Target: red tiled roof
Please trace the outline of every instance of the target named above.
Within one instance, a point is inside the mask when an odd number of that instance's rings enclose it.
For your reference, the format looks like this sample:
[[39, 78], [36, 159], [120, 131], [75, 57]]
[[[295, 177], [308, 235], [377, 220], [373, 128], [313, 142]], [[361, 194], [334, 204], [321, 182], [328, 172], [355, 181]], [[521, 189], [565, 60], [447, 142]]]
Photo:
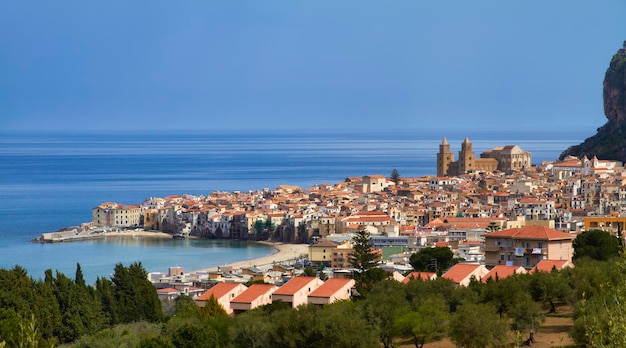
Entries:
[[497, 265], [488, 273], [482, 278], [482, 283], [486, 283], [488, 279], [493, 278], [493, 280], [506, 278], [515, 274], [520, 270], [520, 266], [515, 266]]
[[250, 303], [261, 296], [271, 291], [272, 289], [277, 288], [276, 285], [270, 284], [253, 284], [246, 290], [232, 300], [230, 302], [243, 303]]
[[197, 298], [198, 301], [202, 301], [210, 299], [211, 295], [218, 299], [226, 294], [231, 291], [239, 285], [239, 283], [219, 283], [210, 289]]
[[340, 244], [332, 241], [327, 240], [323, 240], [319, 242], [319, 243], [311, 245], [310, 247], [336, 247]]
[[571, 263], [567, 260], [554, 260], [544, 259], [539, 262], [531, 271], [531, 273], [538, 272], [538, 271], [547, 272], [551, 272], [554, 267], [558, 270], [562, 269], [566, 267], [572, 267]]
[[549, 228], [541, 226], [527, 226], [522, 228], [515, 228], [492, 232], [484, 234], [485, 238], [496, 238], [500, 237], [516, 239], [545, 240], [573, 240], [575, 237], [567, 233], [565, 233]]
[[577, 161], [563, 161], [565, 162], [554, 163], [553, 166], [554, 167], [582, 167], [582, 163]]
[[460, 283], [462, 281], [470, 274], [482, 265], [476, 264], [466, 264], [460, 263], [456, 264], [451, 268], [444, 274], [441, 276], [444, 278], [449, 279], [456, 283]]
[[178, 290], [174, 288], [165, 288], [161, 289], [158, 289], [157, 292], [160, 293], [179, 293], [179, 290]]
[[279, 288], [274, 294], [279, 295], [292, 295], [316, 279], [316, 277], [308, 277], [303, 276], [299, 277], [295, 277], [290, 280]]
[[355, 281], [352, 279], [336, 278], [332, 278], [327, 280], [319, 287], [310, 294], [309, 293], [309, 297], [318, 297], [329, 298], [339, 290], [348, 284]]
[[387, 216], [389, 215], [385, 212], [379, 211], [362, 211], [355, 214], [353, 215], [356, 216]]
[[402, 283], [407, 283], [411, 280], [413, 279], [430, 280], [433, 275], [436, 273], [432, 272], [411, 272], [410, 274], [405, 277], [402, 281]]

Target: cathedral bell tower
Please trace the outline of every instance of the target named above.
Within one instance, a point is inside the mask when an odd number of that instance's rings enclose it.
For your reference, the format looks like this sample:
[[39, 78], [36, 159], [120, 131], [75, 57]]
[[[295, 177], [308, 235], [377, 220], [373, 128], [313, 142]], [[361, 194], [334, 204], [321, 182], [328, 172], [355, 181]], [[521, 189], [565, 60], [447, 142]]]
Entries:
[[472, 144], [467, 137], [466, 137], [462, 145], [461, 151], [459, 151], [459, 169], [458, 167], [459, 174], [466, 173], [470, 171], [474, 171], [476, 167], [475, 166], [475, 155], [472, 149]]
[[445, 137], [444, 137], [442, 142], [439, 146], [439, 152], [437, 155], [437, 176], [441, 177], [449, 175], [449, 167], [450, 163], [454, 162], [454, 154], [450, 150], [450, 146], [447, 141]]

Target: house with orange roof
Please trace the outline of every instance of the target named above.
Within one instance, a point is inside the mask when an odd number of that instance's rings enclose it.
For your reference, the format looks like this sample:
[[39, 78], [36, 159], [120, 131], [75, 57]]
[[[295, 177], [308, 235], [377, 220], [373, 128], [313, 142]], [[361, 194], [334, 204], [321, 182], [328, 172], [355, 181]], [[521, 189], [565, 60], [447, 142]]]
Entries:
[[553, 164], [548, 165], [546, 169], [550, 170], [553, 175], [558, 172], [566, 172], [570, 174], [583, 172], [583, 162], [574, 157], [570, 157], [565, 159], [564, 161], [557, 162], [551, 163]]
[[253, 309], [257, 307], [273, 303], [272, 302], [272, 295], [278, 288], [278, 286], [271, 284], [254, 284], [230, 301], [230, 305], [235, 315], [245, 311]]
[[342, 233], [351, 227], [370, 226], [374, 227], [378, 233], [387, 232], [397, 227], [396, 221], [385, 212], [360, 212], [341, 219], [337, 223], [337, 232]]
[[488, 267], [492, 266], [509, 264], [522, 266], [529, 269], [537, 265], [540, 261], [545, 259], [554, 260], [566, 260], [571, 261], [573, 256], [573, 251], [572, 242], [575, 237], [573, 235], [555, 230], [544, 226], [534, 226], [530, 225], [520, 228], [515, 228], [492, 232], [484, 235], [485, 239], [485, 265]]
[[92, 222], [94, 226], [101, 227], [122, 227], [139, 226], [142, 209], [139, 205], [131, 205], [119, 204], [112, 202], [105, 202], [92, 209]]
[[570, 267], [574, 267], [574, 264], [569, 260], [551, 260], [545, 259], [541, 261], [535, 266], [531, 269], [530, 273], [541, 272], [550, 272], [554, 269], [559, 270]]
[[240, 283], [226, 282], [222, 282], [217, 284], [201, 295], [195, 299], [196, 304], [201, 307], [205, 306], [207, 300], [208, 300], [213, 296], [217, 301], [225, 310], [229, 315], [233, 314], [233, 310], [230, 305], [230, 301], [239, 295], [247, 289], [247, 287]]
[[453, 266], [445, 273], [441, 276], [452, 281], [456, 284], [460, 286], [468, 286], [473, 277], [476, 281], [480, 281], [489, 271], [486, 267], [480, 264], [458, 263]]
[[521, 266], [517, 266], [497, 265], [488, 272], [481, 280], [484, 284], [485, 283], [490, 280], [496, 281], [502, 279], [506, 278], [515, 274], [525, 274], [529, 272], [525, 268]]
[[416, 280], [418, 279], [424, 281], [437, 279], [437, 276], [435, 272], [412, 272], [405, 276], [405, 277], [401, 282], [405, 284], [412, 280]]
[[331, 278], [327, 280], [315, 290], [308, 295], [308, 303], [321, 305], [324, 304], [329, 304], [337, 301], [350, 299], [351, 295], [351, 290], [355, 285], [355, 280], [346, 278]]
[[312, 263], [319, 266], [322, 265], [330, 266], [332, 262], [333, 256], [333, 250], [341, 244], [327, 240], [323, 240], [316, 244], [310, 244], [309, 249], [308, 257], [311, 262]]
[[159, 300], [163, 301], [164, 300], [172, 300], [180, 296], [181, 292], [178, 290], [174, 288], [170, 287], [166, 288], [160, 289], [157, 289], [157, 293]]
[[308, 295], [311, 293], [324, 283], [322, 280], [316, 277], [302, 277], [298, 276], [291, 279], [274, 292], [272, 296], [272, 301], [283, 301], [291, 304], [293, 309], [301, 305], [307, 304], [308, 300]]
[[379, 192], [384, 190], [387, 186], [387, 180], [385, 176], [381, 175], [367, 175], [362, 177], [361, 186], [362, 184], [361, 191], [364, 192]]

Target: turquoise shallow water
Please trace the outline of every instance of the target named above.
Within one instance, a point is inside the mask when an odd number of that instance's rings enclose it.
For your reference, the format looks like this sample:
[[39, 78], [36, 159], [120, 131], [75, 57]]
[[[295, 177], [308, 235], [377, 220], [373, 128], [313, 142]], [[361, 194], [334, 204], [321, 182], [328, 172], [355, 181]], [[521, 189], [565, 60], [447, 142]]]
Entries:
[[42, 234], [91, 220], [91, 209], [105, 201], [137, 205], [150, 196], [160, 197], [185, 193], [201, 195], [216, 191], [252, 190], [276, 187], [281, 184], [298, 185], [304, 188], [321, 183], [336, 183], [348, 177], [375, 174], [389, 175], [395, 167], [402, 176], [434, 175], [437, 147], [445, 135], [455, 153], [466, 136], [473, 142], [476, 153], [498, 146], [516, 144], [533, 153], [533, 163], [556, 159], [561, 151], [585, 138], [584, 134], [541, 132], [516, 133], [512, 132], [451, 134], [432, 130], [358, 133], [341, 132], [309, 133], [294, 130], [285, 132], [192, 134], [76, 134], [42, 133], [0, 134], [0, 268], [10, 268], [17, 264], [26, 268], [34, 278], [42, 277], [45, 269], [56, 269], [70, 276], [74, 275], [76, 263], [80, 263], [87, 281], [110, 274], [117, 262], [128, 263], [140, 261], [148, 271], [166, 271], [168, 267], [177, 265], [193, 270], [264, 256], [274, 251], [267, 246], [226, 241], [184, 240], [110, 239], [58, 244], [37, 244], [29, 241]]
[[12, 258], [21, 266], [26, 268], [34, 279], [43, 277], [45, 269], [57, 270], [71, 277], [75, 275], [76, 263], [80, 263], [86, 280], [91, 283], [95, 281], [98, 276], [107, 276], [113, 272], [114, 265], [120, 262], [126, 265], [136, 262], [140, 262], [148, 272], [166, 272], [169, 266], [183, 266], [187, 272], [248, 259], [254, 259], [272, 254], [276, 251], [273, 247], [261, 244], [236, 241], [206, 240], [179, 240], [159, 238], [123, 236], [125, 237], [109, 237], [86, 241], [49, 244], [45, 243], [34, 243], [26, 242], [14, 245], [9, 248], [0, 248], [0, 257], [6, 262], [3, 268], [12, 267], [13, 263], [8, 260]]

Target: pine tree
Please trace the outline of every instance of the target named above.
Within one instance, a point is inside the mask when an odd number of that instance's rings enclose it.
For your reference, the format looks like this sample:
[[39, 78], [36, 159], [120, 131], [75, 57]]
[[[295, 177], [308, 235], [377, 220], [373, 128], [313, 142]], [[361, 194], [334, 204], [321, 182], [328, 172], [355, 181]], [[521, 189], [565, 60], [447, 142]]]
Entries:
[[79, 262], [77, 264], [75, 276], [75, 281], [76, 285], [83, 287], [86, 285], [83, 274], [82, 269]]
[[203, 317], [210, 317], [227, 316], [227, 313], [224, 308], [217, 300], [212, 294], [210, 298], [205, 301], [205, 306], [201, 308], [200, 312]]
[[391, 179], [397, 186], [400, 180], [400, 175], [397, 169], [394, 168], [391, 174]]
[[365, 229], [361, 228], [356, 234], [353, 238], [353, 251], [349, 255], [349, 262], [352, 267], [362, 272], [364, 272], [373, 267], [377, 264], [377, 255], [372, 252], [372, 248], [369, 243], [370, 239], [370, 234]]

